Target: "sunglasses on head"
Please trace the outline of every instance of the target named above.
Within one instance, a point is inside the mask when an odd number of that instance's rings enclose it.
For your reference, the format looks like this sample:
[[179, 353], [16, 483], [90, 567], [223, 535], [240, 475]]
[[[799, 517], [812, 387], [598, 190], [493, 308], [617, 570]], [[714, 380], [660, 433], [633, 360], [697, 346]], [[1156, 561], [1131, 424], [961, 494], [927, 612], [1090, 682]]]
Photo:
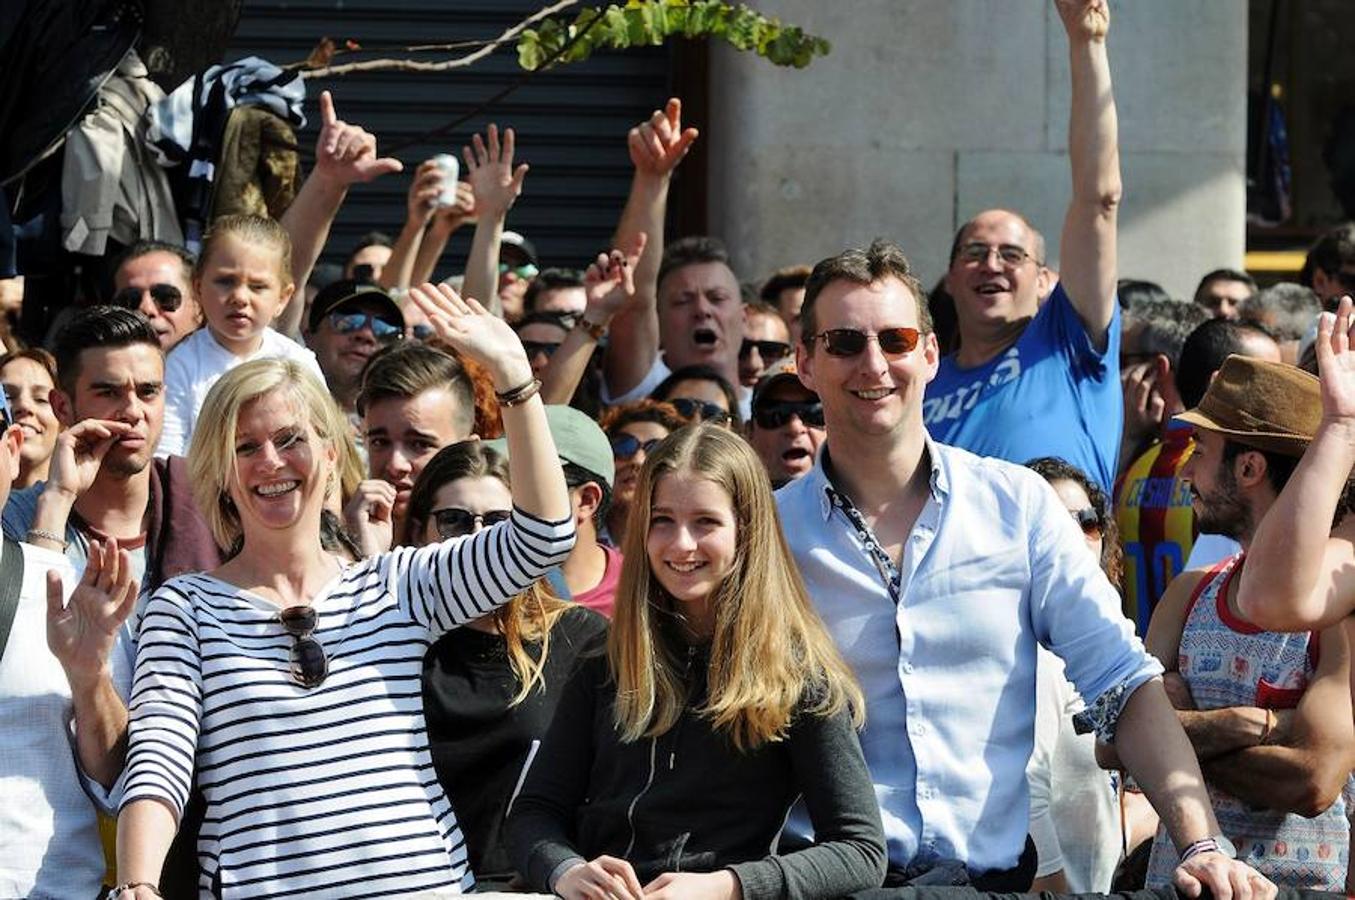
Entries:
[[676, 398], [667, 400], [684, 418], [698, 420], [704, 422], [722, 423], [730, 420], [730, 414], [716, 403], [690, 398]]
[[[158, 309], [163, 313], [172, 313], [179, 309], [183, 302], [183, 295], [179, 288], [169, 284], [157, 283], [145, 289]], [[114, 293], [111, 299], [111, 305], [134, 310], [140, 307], [143, 289], [134, 287], [126, 287]]]
[[1070, 514], [1087, 538], [1101, 538], [1103, 530], [1102, 517], [1098, 511], [1093, 508], [1089, 507], [1077, 510], [1069, 510]]
[[778, 341], [768, 340], [756, 340], [744, 338], [740, 346], [739, 355], [741, 359], [750, 355], [753, 349], [756, 349], [763, 360], [768, 362], [782, 359], [790, 355], [793, 349], [790, 344]]
[[779, 428], [789, 423], [792, 417], [798, 416], [803, 424], [808, 427], [824, 427], [824, 416], [822, 403], [817, 401], [809, 401], [787, 402], [765, 402], [753, 410], [753, 418], [758, 427], [769, 430]]
[[643, 441], [629, 434], [623, 433], [611, 438], [611, 446], [615, 459], [631, 459], [642, 450], [647, 454], [662, 440], [658, 438], [653, 438]]
[[521, 340], [524, 349], [529, 360], [539, 354], [543, 354], [549, 358], [558, 350], [561, 344], [557, 342], [546, 342]]
[[293, 606], [282, 609], [278, 614], [278, 619], [284, 629], [294, 640], [290, 653], [290, 676], [295, 683], [306, 688], [318, 687], [325, 679], [328, 672], [328, 661], [323, 646], [312, 636], [318, 624], [318, 615], [312, 606]]
[[807, 344], [818, 340], [829, 355], [840, 357], [850, 357], [862, 353], [871, 339], [875, 340], [885, 354], [897, 356], [911, 352], [918, 344], [920, 337], [918, 329], [901, 326], [883, 329], [877, 333], [870, 333], [855, 329], [840, 328], [826, 330], [807, 338]]
[[378, 341], [390, 341], [399, 338], [403, 333], [403, 326], [392, 323], [368, 312], [332, 312], [327, 317], [331, 326], [338, 334], [347, 335], [355, 333], [366, 327]]
[[475, 513], [463, 508], [449, 507], [432, 511], [430, 516], [434, 522], [439, 537], [444, 540], [471, 534], [476, 530], [477, 525], [488, 528], [507, 520], [511, 515], [511, 510], [490, 510], [483, 513]]

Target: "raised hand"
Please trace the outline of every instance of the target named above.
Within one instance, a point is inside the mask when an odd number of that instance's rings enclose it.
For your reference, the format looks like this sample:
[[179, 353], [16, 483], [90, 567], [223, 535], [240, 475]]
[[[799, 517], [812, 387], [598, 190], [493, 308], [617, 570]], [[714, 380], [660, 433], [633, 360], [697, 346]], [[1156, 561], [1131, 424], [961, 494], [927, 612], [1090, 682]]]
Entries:
[[90, 541], [86, 570], [67, 603], [63, 605], [61, 577], [55, 570], [47, 572], [47, 638], [49, 649], [62, 665], [73, 688], [97, 678], [105, 671], [118, 630], [134, 608], [139, 589], [129, 553], [118, 548], [116, 540], [106, 542]]
[[385, 174], [402, 171], [403, 165], [398, 159], [377, 156], [376, 137], [359, 126], [346, 123], [338, 119], [332, 96], [329, 91], [323, 91], [319, 99], [322, 125], [316, 144], [316, 174], [334, 183], [345, 187], [354, 183], [365, 183]]
[[393, 513], [397, 491], [394, 485], [382, 479], [363, 480], [357, 487], [353, 495], [343, 509], [344, 522], [365, 558], [389, 551], [393, 543]]
[[1070, 40], [1076, 39], [1097, 42], [1104, 41], [1108, 32], [1109, 22], [1108, 0], [1053, 0]]
[[489, 312], [475, 299], [461, 297], [446, 284], [425, 284], [410, 289], [408, 297], [427, 317], [436, 334], [461, 354], [489, 369], [497, 390], [506, 390], [520, 386], [532, 378], [532, 370], [520, 340], [508, 323]]
[[1355, 305], [1349, 295], [1341, 298], [1335, 313], [1324, 313], [1320, 316], [1315, 347], [1321, 383], [1321, 394], [1324, 418], [1330, 421], [1355, 427]]
[[625, 860], [603, 855], [590, 862], [577, 864], [558, 877], [554, 892], [566, 900], [643, 900], [644, 894], [632, 866]]
[[667, 177], [683, 159], [698, 136], [698, 130], [690, 127], [683, 129], [681, 122], [681, 101], [677, 98], [671, 98], [663, 111], [655, 110], [649, 120], [631, 129], [628, 134], [628, 147], [631, 159], [638, 173], [658, 177]]
[[89, 489], [99, 472], [104, 458], [116, 440], [132, 431], [131, 424], [110, 420], [86, 419], [63, 431], [56, 442], [45, 490], [62, 492], [74, 499]]
[[434, 225], [450, 233], [475, 218], [476, 212], [476, 202], [473, 188], [469, 182], [459, 180], [456, 185], [456, 200], [454, 204], [437, 208], [434, 214]]
[[442, 185], [442, 171], [433, 160], [426, 160], [417, 168], [407, 194], [407, 217], [409, 221], [425, 224], [437, 209], [437, 204]]
[[635, 294], [634, 272], [647, 241], [646, 233], [639, 232], [633, 245], [625, 251], [614, 249], [609, 254], [599, 254], [595, 262], [589, 266], [584, 275], [586, 297], [585, 318], [593, 324], [605, 325], [616, 315]]
[[484, 140], [477, 134], [472, 137], [473, 147], [463, 147], [463, 156], [467, 171], [467, 179], [473, 189], [477, 214], [483, 216], [504, 217], [521, 192], [528, 166], [524, 163], [514, 168], [515, 134], [512, 128], [505, 129], [501, 145], [497, 125], [489, 124]]

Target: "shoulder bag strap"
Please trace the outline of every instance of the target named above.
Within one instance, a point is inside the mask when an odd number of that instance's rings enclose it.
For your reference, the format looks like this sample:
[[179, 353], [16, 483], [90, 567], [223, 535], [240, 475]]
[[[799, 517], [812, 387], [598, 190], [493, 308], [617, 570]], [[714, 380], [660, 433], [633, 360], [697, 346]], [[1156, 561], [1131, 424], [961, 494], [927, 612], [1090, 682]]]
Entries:
[[6, 536], [3, 540], [3, 552], [0, 556], [0, 658], [3, 658], [4, 652], [16, 614], [24, 575], [24, 561], [22, 547], [15, 541]]

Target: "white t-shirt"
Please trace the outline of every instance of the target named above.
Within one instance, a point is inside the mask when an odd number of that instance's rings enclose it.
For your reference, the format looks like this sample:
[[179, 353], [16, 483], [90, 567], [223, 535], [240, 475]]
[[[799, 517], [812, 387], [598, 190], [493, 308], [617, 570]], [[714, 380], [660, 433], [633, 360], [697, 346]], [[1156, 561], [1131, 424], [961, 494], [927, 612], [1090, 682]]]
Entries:
[[67, 595], [77, 581], [64, 554], [22, 543], [25, 568], [18, 607], [0, 666], [0, 810], [0, 897], [95, 898], [106, 870], [94, 805], [83, 789], [69, 724], [73, 713], [69, 685], [61, 665], [48, 649], [46, 638], [46, 571], [59, 570]]
[[1192, 546], [1191, 552], [1185, 566], [1185, 571], [1211, 568], [1216, 564], [1241, 552], [1241, 545], [1236, 541], [1223, 535], [1202, 533], [1197, 536]]
[[162, 435], [156, 451], [156, 456], [187, 455], [197, 415], [209, 390], [223, 374], [244, 362], [264, 358], [280, 358], [293, 360], [308, 368], [324, 384], [325, 379], [313, 352], [271, 328], [265, 328], [259, 349], [247, 356], [237, 356], [219, 343], [205, 326], [195, 332], [176, 346], [166, 359], [165, 374], [166, 405]]
[[[1109, 773], [1096, 765], [1094, 734], [1077, 735], [1071, 717], [1086, 707], [1065, 674], [1063, 661], [1043, 648], [1037, 649], [1037, 705], [1034, 750], [1027, 771], [1031, 797], [1031, 833], [1039, 855], [1038, 878], [1063, 869], [1072, 893], [1108, 893], [1121, 853], [1122, 844], [1116, 794]], [[1047, 811], [1047, 820], [1036, 820], [1038, 811]]]

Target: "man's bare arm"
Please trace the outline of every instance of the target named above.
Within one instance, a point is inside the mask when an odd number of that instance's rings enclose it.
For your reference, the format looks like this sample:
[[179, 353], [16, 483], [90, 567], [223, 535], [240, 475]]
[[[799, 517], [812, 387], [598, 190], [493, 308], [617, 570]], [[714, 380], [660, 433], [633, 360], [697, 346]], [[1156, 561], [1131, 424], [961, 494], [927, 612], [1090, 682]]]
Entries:
[[1069, 129], [1069, 156], [1072, 179], [1072, 198], [1065, 218], [1060, 247], [1060, 275], [1064, 287], [1095, 346], [1104, 349], [1114, 312], [1117, 272], [1117, 216], [1122, 191], [1118, 149], [1118, 129], [1106, 43], [1109, 20], [1108, 0], [1056, 0], [1056, 5], [1068, 36], [1071, 80], [1071, 103]]

